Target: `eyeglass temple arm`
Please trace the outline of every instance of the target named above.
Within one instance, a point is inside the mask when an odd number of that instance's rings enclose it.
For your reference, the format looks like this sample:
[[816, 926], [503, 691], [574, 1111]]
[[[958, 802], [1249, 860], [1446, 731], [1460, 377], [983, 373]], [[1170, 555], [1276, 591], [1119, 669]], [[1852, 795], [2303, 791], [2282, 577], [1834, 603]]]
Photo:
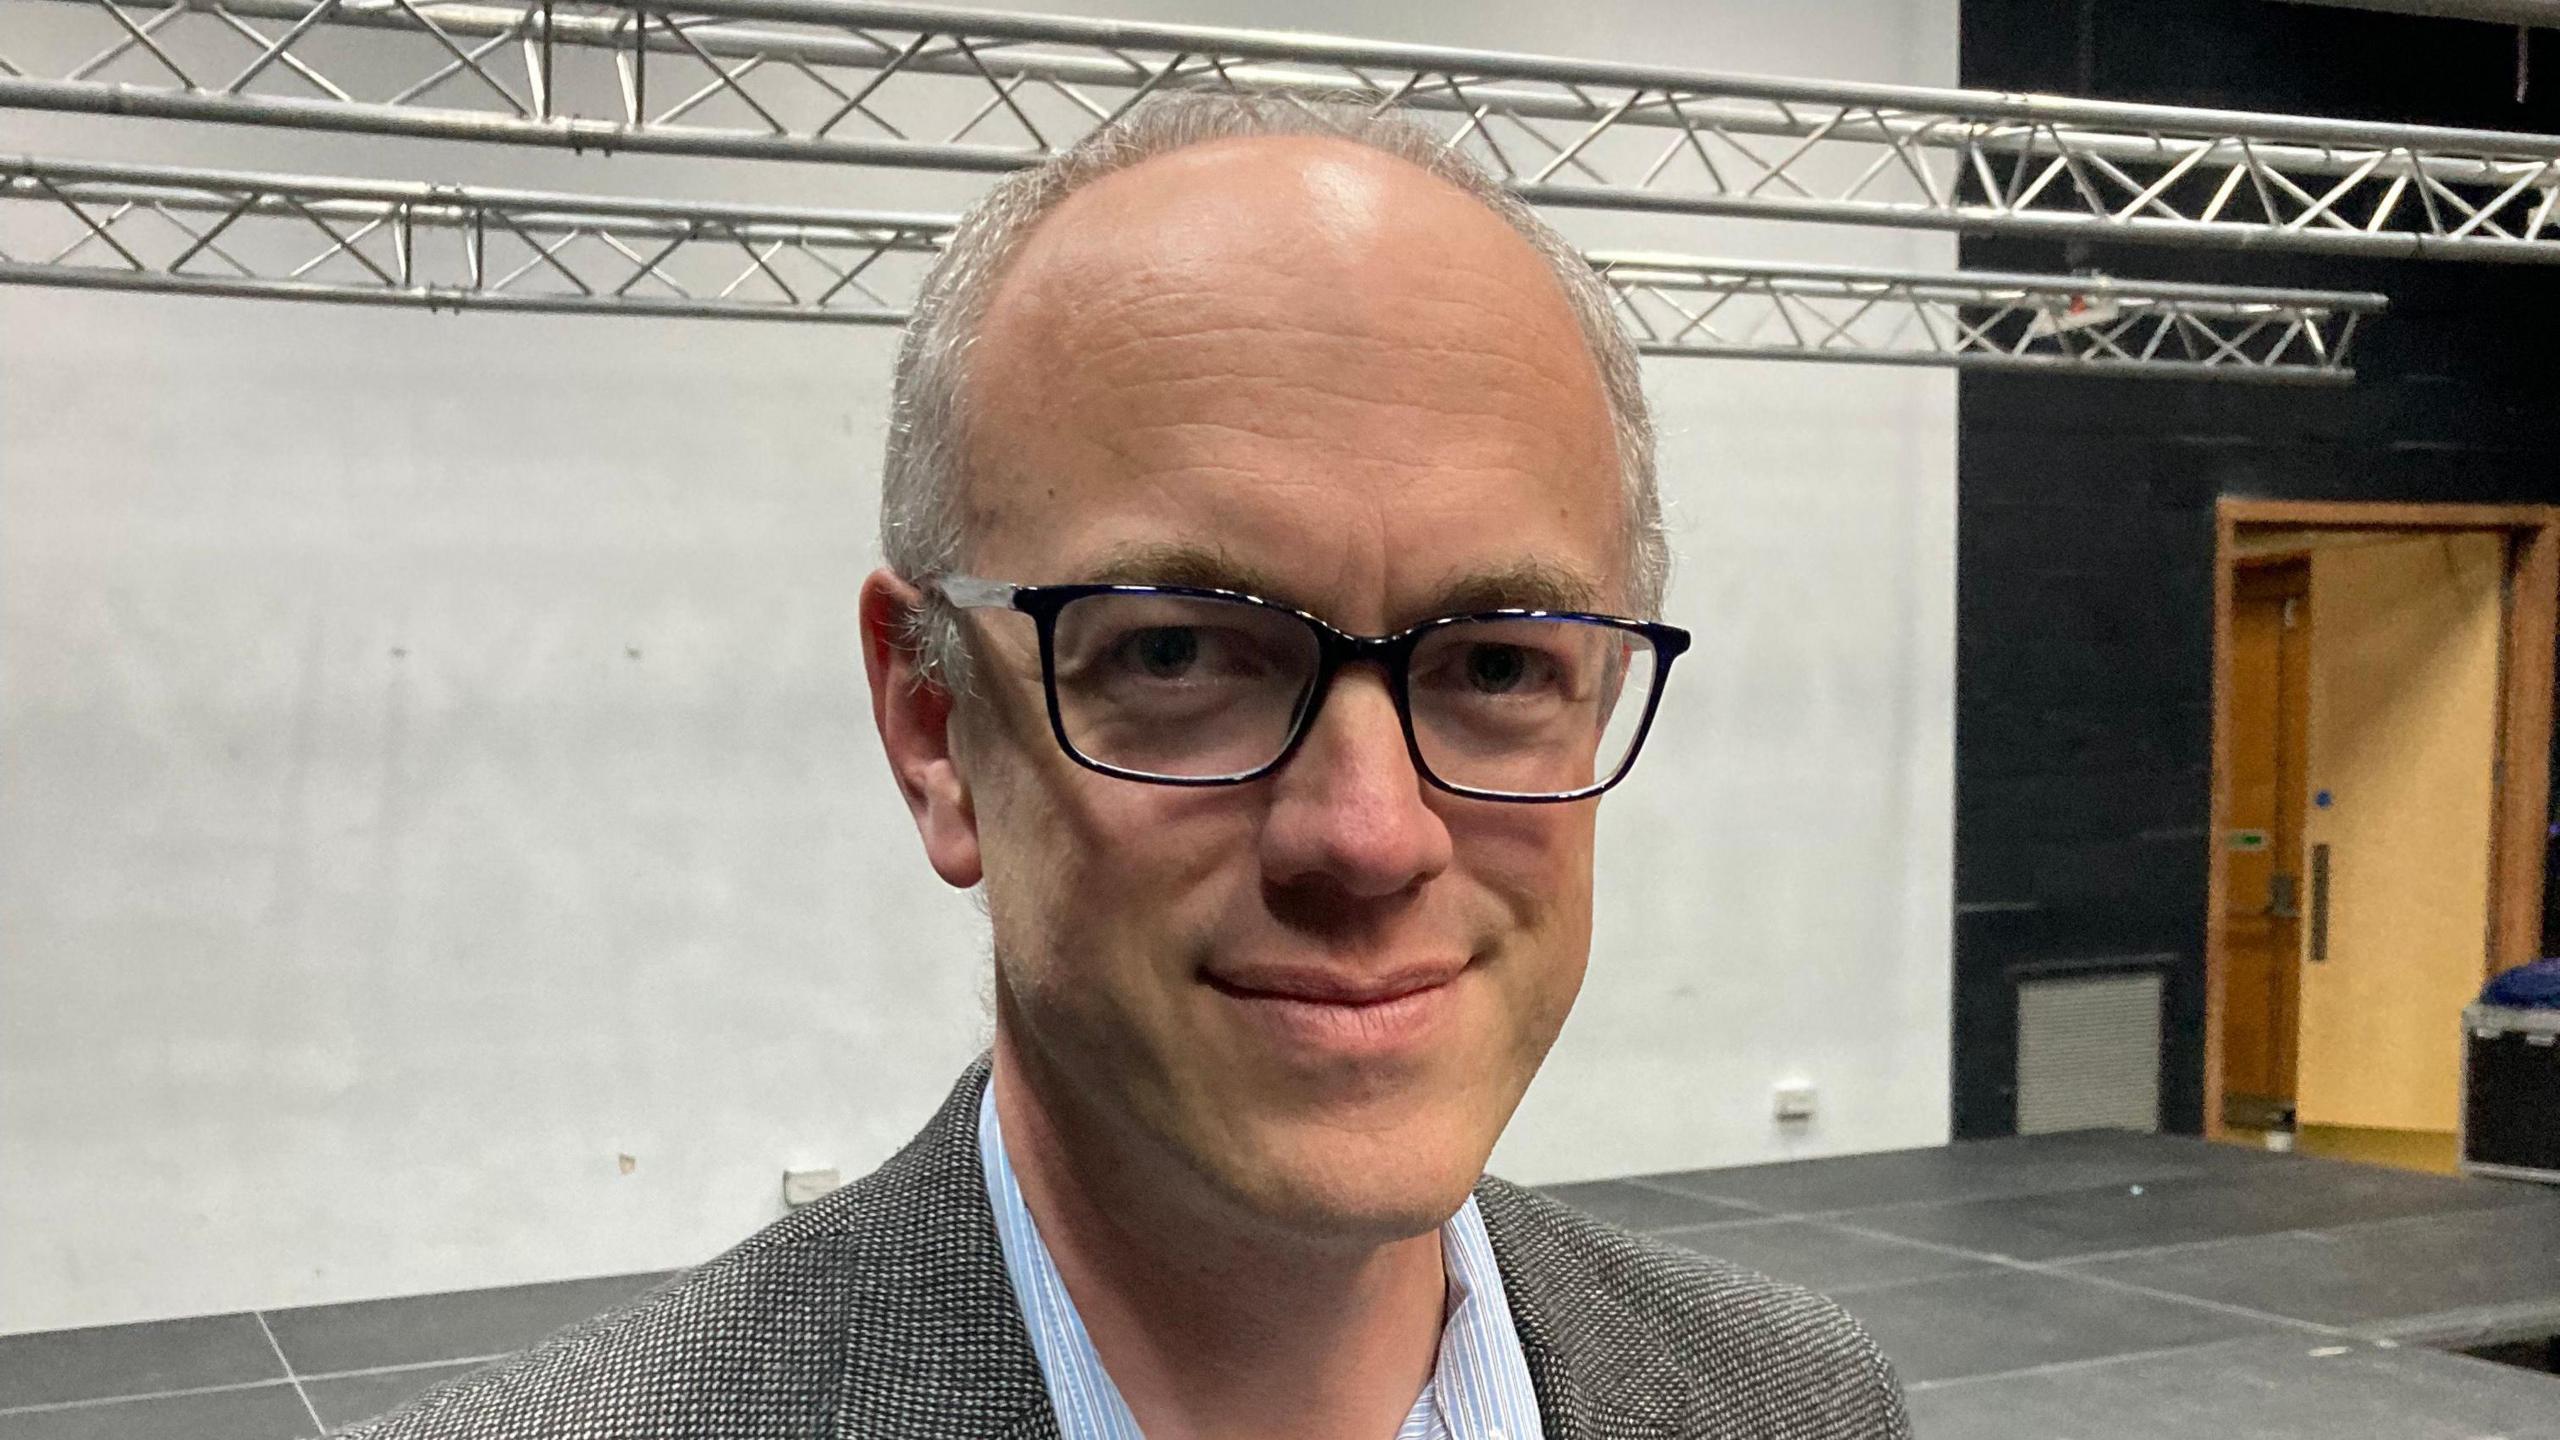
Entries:
[[1013, 584], [960, 575], [948, 575], [929, 582], [953, 606], [964, 609], [985, 608], [1012, 608], [1019, 587]]

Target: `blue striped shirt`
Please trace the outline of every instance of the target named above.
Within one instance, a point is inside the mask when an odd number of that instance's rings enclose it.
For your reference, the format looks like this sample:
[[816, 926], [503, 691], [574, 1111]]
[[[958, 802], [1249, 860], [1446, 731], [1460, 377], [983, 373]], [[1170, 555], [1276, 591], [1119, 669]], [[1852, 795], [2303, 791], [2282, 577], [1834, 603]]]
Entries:
[[[1395, 1436], [1395, 1440], [1544, 1440], [1538, 1408], [1505, 1292], [1477, 1204], [1471, 1196], [1439, 1232], [1450, 1296], [1435, 1369]], [[1143, 1440], [1142, 1432], [1102, 1363], [1025, 1204], [1002, 1138], [990, 1083], [980, 1105], [978, 1138], [983, 1175], [1008, 1271], [1064, 1440]]]

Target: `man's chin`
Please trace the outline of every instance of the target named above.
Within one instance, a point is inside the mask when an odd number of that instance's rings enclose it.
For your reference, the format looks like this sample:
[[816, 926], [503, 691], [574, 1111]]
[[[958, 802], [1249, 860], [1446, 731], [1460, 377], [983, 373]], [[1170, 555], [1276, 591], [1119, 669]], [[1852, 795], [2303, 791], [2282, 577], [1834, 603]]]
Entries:
[[1338, 1132], [1318, 1137], [1299, 1137], [1256, 1158], [1231, 1157], [1229, 1196], [1262, 1223], [1300, 1240], [1352, 1247], [1372, 1247], [1431, 1233], [1445, 1223], [1466, 1201], [1481, 1173], [1485, 1150], [1451, 1144], [1445, 1135], [1416, 1142], [1390, 1133], [1344, 1135]]

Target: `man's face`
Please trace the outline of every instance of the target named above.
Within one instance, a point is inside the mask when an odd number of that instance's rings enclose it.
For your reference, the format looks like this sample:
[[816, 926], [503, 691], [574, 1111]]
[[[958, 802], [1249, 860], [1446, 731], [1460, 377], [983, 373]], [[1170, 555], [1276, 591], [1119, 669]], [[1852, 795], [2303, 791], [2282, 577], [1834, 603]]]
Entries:
[[[1402, 163], [1341, 141], [1262, 139], [1198, 145], [1096, 182], [1047, 218], [1004, 278], [973, 356], [969, 571], [1023, 585], [1103, 580], [1220, 585], [1288, 603], [1355, 633], [1384, 634], [1445, 613], [1519, 604], [1618, 611], [1628, 603], [1618, 471], [1603, 389], [1559, 287], [1530, 247], [1464, 194]], [[1427, 1232], [1461, 1203], [1578, 993], [1589, 942], [1594, 803], [1519, 804], [1463, 799], [1432, 788], [1414, 772], [1383, 675], [1363, 665], [1340, 675], [1303, 745], [1280, 773], [1245, 785], [1186, 790], [1093, 774], [1061, 753], [1043, 715], [1034, 626], [1025, 615], [976, 611], [968, 619], [978, 675], [953, 724], [995, 933], [1000, 1031], [1068, 1148], [1155, 1168], [1254, 1218], [1300, 1233], [1375, 1240]]]

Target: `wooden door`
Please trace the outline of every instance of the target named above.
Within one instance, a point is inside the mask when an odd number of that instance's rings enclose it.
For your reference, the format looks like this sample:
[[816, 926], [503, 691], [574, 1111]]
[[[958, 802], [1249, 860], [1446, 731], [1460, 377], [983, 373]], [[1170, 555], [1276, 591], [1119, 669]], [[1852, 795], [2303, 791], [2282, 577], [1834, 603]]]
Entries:
[[2243, 566], [2234, 578], [2231, 647], [2225, 899], [2224, 1120], [2235, 1127], [2264, 1128], [2284, 1123], [2294, 1106], [2298, 1015], [2304, 773], [2309, 641], [2309, 563], [2298, 560]]
[[[2505, 539], [2496, 533], [2449, 532], [2425, 537], [2323, 547], [2312, 553], [2309, 767], [2305, 838], [2309, 853], [2301, 975], [2297, 1111], [2302, 1124], [2449, 1132], [2456, 1126], [2460, 1069], [2459, 1013], [2481, 984], [2487, 945], [2494, 758], [2498, 732]], [[2323, 851], [2326, 855], [2325, 918], [2320, 903]]]

